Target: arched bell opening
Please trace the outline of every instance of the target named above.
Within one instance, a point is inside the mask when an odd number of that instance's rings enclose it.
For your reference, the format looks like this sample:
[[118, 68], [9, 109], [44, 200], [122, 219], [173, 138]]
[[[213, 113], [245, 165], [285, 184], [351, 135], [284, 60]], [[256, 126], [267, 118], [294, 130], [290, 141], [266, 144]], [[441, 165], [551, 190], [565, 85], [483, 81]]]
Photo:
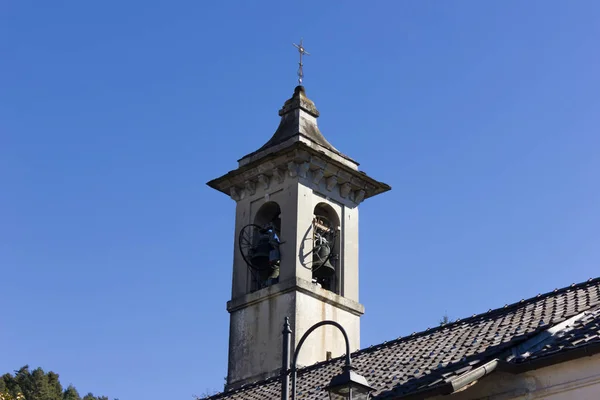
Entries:
[[251, 279], [250, 286], [251, 291], [258, 290], [273, 285], [279, 281], [280, 256], [281, 211], [279, 205], [274, 202], [267, 202], [260, 207], [254, 218], [254, 223], [245, 226], [240, 233], [239, 241], [240, 245], [240, 251], [248, 267]]
[[323, 288], [339, 294], [340, 244], [340, 220], [334, 209], [329, 205], [325, 203], [318, 203], [314, 210], [313, 229], [312, 272], [313, 281], [317, 283]]
[[254, 223], [262, 227], [271, 226], [275, 229], [277, 235], [280, 236], [281, 226], [281, 217], [280, 219], [281, 210], [279, 206], [276, 202], [270, 201], [262, 205], [256, 214], [254, 219]]

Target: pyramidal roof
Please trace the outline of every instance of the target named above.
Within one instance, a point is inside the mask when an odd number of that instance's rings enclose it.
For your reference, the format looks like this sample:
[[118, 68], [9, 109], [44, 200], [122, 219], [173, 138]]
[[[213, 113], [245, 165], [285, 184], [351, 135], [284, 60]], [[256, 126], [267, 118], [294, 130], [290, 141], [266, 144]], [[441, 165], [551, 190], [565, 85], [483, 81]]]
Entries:
[[307, 97], [304, 86], [297, 86], [291, 98], [287, 100], [279, 111], [281, 120], [275, 132], [269, 140], [257, 150], [239, 159], [237, 168], [220, 177], [207, 182], [209, 186], [228, 195], [237, 201], [243, 198], [249, 193], [253, 196], [256, 183], [272, 180], [280, 181], [282, 174], [289, 173], [291, 177], [297, 176], [299, 165], [303, 168], [300, 174], [304, 179], [310, 173], [312, 183], [324, 185], [328, 192], [339, 193], [340, 198], [347, 199], [356, 205], [369, 198], [392, 189], [389, 185], [374, 179], [358, 168], [359, 163], [348, 156], [343, 154], [330, 143], [319, 130], [317, 123], [319, 112], [313, 102]]
[[287, 100], [279, 111], [281, 118], [280, 124], [275, 132], [272, 136], [262, 147], [238, 160], [241, 166], [278, 150], [282, 144], [291, 144], [304, 139], [319, 147], [335, 154], [341, 157], [355, 168], [358, 163], [335, 148], [324, 136], [320, 131], [317, 124], [317, 119], [320, 115], [313, 101], [308, 98], [304, 86], [301, 85], [296, 87], [291, 98]]

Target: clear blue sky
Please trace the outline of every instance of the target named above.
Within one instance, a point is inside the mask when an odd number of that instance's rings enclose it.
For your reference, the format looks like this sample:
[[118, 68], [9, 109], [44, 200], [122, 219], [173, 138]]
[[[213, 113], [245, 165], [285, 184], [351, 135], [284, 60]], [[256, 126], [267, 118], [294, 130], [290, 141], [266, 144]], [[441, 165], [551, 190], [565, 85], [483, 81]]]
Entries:
[[596, 1], [347, 1], [343, 2], [219, 1], [145, 1], [2, 1], [0, 7], [0, 243], [0, 374], [29, 364], [58, 372], [64, 384], [72, 383], [81, 391], [127, 399], [190, 399], [191, 395], [221, 389], [226, 372], [228, 320], [225, 304], [229, 298], [233, 244], [234, 202], [204, 183], [236, 167], [236, 160], [265, 143], [279, 124], [278, 110], [295, 88], [297, 54], [292, 46], [302, 35], [310, 55], [305, 62], [306, 90], [321, 112], [320, 129], [337, 148], [359, 161], [366, 173], [393, 186], [392, 191], [361, 204], [360, 257], [363, 347], [435, 325], [446, 311], [453, 320], [598, 275], [600, 255], [600, 156], [600, 4]]

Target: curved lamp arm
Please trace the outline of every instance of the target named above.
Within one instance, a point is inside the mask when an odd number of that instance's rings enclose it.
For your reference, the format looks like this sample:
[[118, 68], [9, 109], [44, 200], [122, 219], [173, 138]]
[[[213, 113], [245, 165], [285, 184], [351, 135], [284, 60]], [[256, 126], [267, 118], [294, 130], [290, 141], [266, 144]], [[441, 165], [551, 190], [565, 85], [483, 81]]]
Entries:
[[334, 321], [329, 320], [325, 320], [318, 323], [309, 328], [307, 332], [303, 335], [298, 344], [294, 352], [291, 370], [292, 372], [292, 400], [296, 400], [296, 387], [297, 365], [297, 360], [299, 352], [303, 344], [307, 338], [313, 331], [322, 326], [327, 325], [331, 325], [336, 327], [342, 334], [344, 338], [346, 347], [345, 361], [346, 367], [351, 367], [351, 363], [350, 346], [348, 336], [346, 332], [342, 326], [338, 323]]

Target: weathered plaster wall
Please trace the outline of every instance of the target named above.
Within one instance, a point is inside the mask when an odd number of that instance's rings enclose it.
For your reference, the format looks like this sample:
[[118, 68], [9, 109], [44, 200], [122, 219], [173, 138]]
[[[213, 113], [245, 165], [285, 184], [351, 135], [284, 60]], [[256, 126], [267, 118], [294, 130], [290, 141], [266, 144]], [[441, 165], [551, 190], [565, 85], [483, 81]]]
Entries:
[[258, 302], [230, 313], [230, 326], [228, 370], [228, 384], [245, 380], [261, 373], [269, 373], [281, 367], [282, 337], [283, 316], [293, 317], [296, 302], [294, 290], [273, 296], [267, 297]]
[[[482, 379], [471, 387], [451, 396], [455, 400], [532, 400], [536, 399], [553, 400], [600, 400], [600, 355], [595, 355], [590, 357], [586, 357], [516, 375], [505, 373], [496, 372]], [[448, 399], [448, 396], [438, 396], [436, 400]]]
[[[252, 293], [227, 303], [230, 314], [230, 331], [228, 384], [240, 384], [276, 374], [281, 367], [282, 343], [282, 330], [284, 319], [288, 315], [295, 334], [292, 341], [292, 352], [304, 333], [315, 323], [328, 319], [336, 321], [344, 327], [349, 336], [351, 352], [357, 350], [360, 346], [359, 319], [365, 309], [359, 304], [323, 289], [312, 283], [299, 279], [292, 279]], [[326, 359], [327, 351], [331, 352], [333, 358], [345, 353], [344, 339], [336, 328], [322, 327], [309, 336], [301, 350], [299, 358], [299, 365], [310, 365]]]
[[[298, 291], [296, 299], [295, 337], [294, 346], [298, 343], [303, 334], [312, 326], [318, 322], [326, 320], [332, 320], [341, 324], [345, 329], [349, 337], [351, 352], [360, 349], [360, 317], [355, 314]], [[345, 353], [345, 341], [339, 330], [332, 326], [325, 326], [317, 329], [308, 337], [299, 353], [298, 364], [302, 366], [306, 366], [326, 360], [327, 351], [331, 352], [331, 357], [338, 357]]]

